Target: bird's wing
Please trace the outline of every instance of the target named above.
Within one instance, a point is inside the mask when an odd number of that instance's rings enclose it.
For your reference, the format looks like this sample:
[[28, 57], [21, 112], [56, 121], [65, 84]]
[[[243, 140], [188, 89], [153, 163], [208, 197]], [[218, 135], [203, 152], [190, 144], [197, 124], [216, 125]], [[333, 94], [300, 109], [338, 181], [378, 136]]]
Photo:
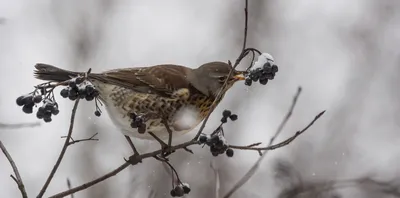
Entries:
[[187, 73], [190, 69], [182, 66], [176, 65], [156, 65], [158, 66], [135, 68], [131, 68], [112, 70], [103, 73], [104, 76], [110, 83], [128, 88], [138, 92], [147, 93], [156, 93], [165, 96], [171, 96], [176, 90], [189, 87], [189, 83], [186, 77]]

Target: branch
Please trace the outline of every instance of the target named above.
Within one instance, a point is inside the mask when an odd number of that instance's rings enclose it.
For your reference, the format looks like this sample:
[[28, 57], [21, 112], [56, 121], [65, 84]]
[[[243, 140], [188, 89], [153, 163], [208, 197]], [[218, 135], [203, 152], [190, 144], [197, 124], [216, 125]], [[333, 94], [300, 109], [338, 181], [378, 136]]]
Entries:
[[[224, 198], [228, 198], [247, 182], [254, 175], [262, 161], [265, 157], [268, 151], [269, 150], [265, 150], [261, 157], [260, 157], [247, 173], [234, 185], [232, 189], [228, 191], [228, 192], [224, 197]], [[273, 136], [270, 140], [269, 144], [266, 148], [270, 147], [271, 148], [275, 139], [276, 139], [283, 129], [287, 122], [290, 118], [293, 112], [295, 106], [297, 102], [299, 96], [301, 92], [301, 87], [299, 87], [293, 99], [292, 104], [289, 110]], [[318, 115], [308, 126], [303, 129], [301, 133], [296, 133], [296, 134], [293, 139], [308, 129], [324, 112], [324, 111]], [[281, 146], [286, 145], [292, 141], [290, 137], [289, 140], [286, 144], [281, 144], [283, 145]]]
[[72, 112], [70, 120], [70, 124], [67, 137], [65, 140], [64, 144], [57, 160], [45, 183], [40, 192], [37, 196], [37, 198], [39, 198], [43, 197], [44, 194], [49, 185], [57, 170], [63, 158], [67, 148], [70, 144], [70, 140], [72, 133], [74, 125], [75, 117], [77, 108], [79, 103], [79, 99], [77, 99], [72, 110]]
[[23, 183], [22, 179], [20, 175], [17, 167], [11, 156], [8, 152], [7, 150], [1, 141], [0, 142], [0, 148], [8, 160], [14, 172], [15, 176], [15, 177], [12, 175], [10, 175], [17, 184], [23, 198], [27, 198], [28, 197]]
[[[99, 141], [99, 139], [95, 138], [98, 134], [99, 133], [96, 133], [91, 136], [92, 137], [81, 139], [75, 140], [71, 137], [69, 138], [73, 141], [68, 142], [68, 146], [69, 146], [76, 143], [88, 141]], [[68, 138], [68, 136], [63, 136], [60, 138]]]
[[[232, 75], [235, 70], [235, 69], [246, 54], [247, 31], [248, 21], [248, 11], [247, 13], [248, 7], [248, 0], [245, 0], [245, 20], [244, 35], [244, 39], [241, 53], [236, 60], [235, 63], [230, 72], [227, 79], [226, 79], [224, 84], [223, 87], [227, 86], [228, 81], [229, 79]], [[221, 99], [223, 92], [224, 89], [220, 89], [213, 102], [207, 115], [204, 120], [199, 130], [193, 140], [197, 140], [204, 129], [206, 124], [207, 123], [210, 116]]]
[[253, 150], [257, 151], [272, 150], [279, 148], [280, 148], [287, 145], [297, 138], [299, 136], [302, 134], [318, 120], [325, 112], [324, 110], [317, 115], [315, 117], [305, 128], [301, 130], [296, 132], [294, 135], [287, 139], [279, 143], [265, 147], [253, 147], [259, 145], [260, 143], [253, 144], [248, 146], [243, 146], [229, 145], [230, 148], [242, 150]]

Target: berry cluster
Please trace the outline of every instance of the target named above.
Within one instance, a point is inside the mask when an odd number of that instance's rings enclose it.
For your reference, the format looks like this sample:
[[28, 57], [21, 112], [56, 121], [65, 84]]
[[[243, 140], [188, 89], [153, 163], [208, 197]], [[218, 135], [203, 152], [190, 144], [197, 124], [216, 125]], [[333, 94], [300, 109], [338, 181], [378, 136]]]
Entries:
[[247, 75], [245, 81], [245, 85], [250, 86], [251, 86], [253, 81], [255, 82], [259, 81], [260, 84], [265, 85], [268, 83], [268, 80], [273, 80], [275, 76], [275, 75], [278, 71], [278, 66], [274, 64], [270, 64], [272, 63], [269, 61], [265, 63], [262, 68], [257, 68], [253, 70], [250, 71]]
[[60, 95], [64, 98], [68, 98], [73, 101], [79, 98], [82, 99], [89, 101], [95, 100], [96, 102], [96, 110], [94, 113], [97, 117], [101, 116], [101, 112], [97, 104], [97, 97], [99, 96], [99, 92], [90, 82], [86, 81], [85, 81], [83, 77], [75, 77], [77, 78], [73, 78], [68, 81], [68, 86], [60, 91]]
[[173, 197], [181, 197], [185, 195], [185, 194], [189, 194], [189, 193], [191, 190], [189, 186], [189, 184], [185, 183], [181, 183], [177, 185], [170, 191], [170, 195]]
[[223, 129], [222, 125], [226, 123], [228, 120], [228, 118], [232, 120], [233, 121], [237, 120], [238, 116], [236, 114], [232, 114], [230, 110], [224, 110], [222, 114], [221, 125], [210, 135], [206, 135], [202, 134], [199, 138], [199, 142], [200, 144], [204, 144], [210, 147], [210, 151], [214, 157], [224, 153], [229, 157], [233, 157], [234, 153], [233, 149], [229, 148], [229, 147], [226, 140], [224, 136]]
[[74, 101], [78, 98], [82, 99], [86, 99], [87, 101], [91, 101], [95, 99], [95, 98], [99, 96], [99, 91], [95, 89], [93, 85], [89, 84], [87, 81], [83, 81], [83, 78], [79, 77], [78, 78], [74, 78], [69, 80], [68, 87], [65, 88], [61, 90], [60, 95], [64, 98], [69, 98], [69, 99]]
[[228, 119], [228, 118], [232, 120], [233, 121], [237, 120], [238, 118], [237, 114], [232, 114], [231, 111], [227, 110], [224, 110], [222, 114], [224, 116], [221, 118], [221, 122], [223, 123], [227, 123]]
[[146, 132], [146, 125], [142, 116], [140, 116], [134, 113], [130, 113], [130, 115], [129, 115], [132, 120], [131, 125], [131, 127], [136, 129], [137, 127], [138, 133], [142, 134]]
[[[37, 106], [40, 102], [44, 104], [40, 107], [39, 107], [37, 113], [36, 111], [36, 116], [38, 119], [42, 119], [46, 122], [51, 122], [52, 120], [51, 116], [53, 115], [57, 115], [59, 113], [58, 104], [55, 102], [54, 97], [50, 97], [50, 95], [45, 95], [42, 91], [38, 92], [40, 91], [35, 90], [34, 92], [21, 96], [16, 99], [16, 102], [18, 106], [23, 106], [22, 109], [24, 113], [31, 114], [33, 113], [33, 107]], [[43, 95], [45, 96], [43, 100]]]
[[52, 120], [51, 116], [54, 115], [58, 115], [59, 112], [58, 105], [57, 103], [51, 100], [47, 99], [45, 99], [42, 106], [38, 108], [36, 115], [38, 119], [43, 119], [45, 123], [46, 122], [51, 122]]
[[26, 95], [21, 96], [16, 99], [16, 102], [18, 106], [22, 106], [22, 109], [24, 113], [30, 114], [33, 112], [33, 108], [35, 105], [36, 104], [41, 102], [43, 98], [42, 95], [35, 95], [35, 93], [31, 93]]

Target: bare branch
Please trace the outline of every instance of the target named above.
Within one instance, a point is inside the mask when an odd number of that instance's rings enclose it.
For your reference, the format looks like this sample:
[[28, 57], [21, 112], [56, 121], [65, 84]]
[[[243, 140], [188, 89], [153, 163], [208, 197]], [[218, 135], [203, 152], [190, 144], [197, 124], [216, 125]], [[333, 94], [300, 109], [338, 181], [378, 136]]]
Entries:
[[[242, 49], [241, 53], [237, 59], [229, 74], [227, 79], [225, 81], [223, 87], [227, 86], [228, 81], [231, 76], [232, 76], [235, 69], [239, 64], [243, 57], [245, 56], [246, 52], [245, 48], [246, 48], [247, 35], [248, 15], [248, 0], [245, 0], [245, 19], [244, 36], [244, 40]], [[199, 130], [193, 140], [197, 140], [204, 129], [206, 124], [207, 123], [210, 116], [221, 99], [223, 91], [223, 89], [220, 89], [213, 102], [208, 113], [203, 122]]]
[[[88, 141], [97, 141], [100, 139], [95, 138], [98, 134], [99, 133], [95, 133], [95, 134], [88, 138], [81, 139], [75, 140], [71, 137], [70, 139], [73, 140], [69, 142], [68, 145], [69, 146], [76, 143]], [[62, 138], [67, 138], [67, 136], [62, 136]]]
[[[247, 173], [234, 185], [232, 189], [228, 191], [228, 192], [224, 197], [224, 198], [228, 198], [241, 187], [254, 175], [262, 161], [265, 157], [268, 151], [269, 150], [265, 150], [261, 157], [260, 157]], [[275, 139], [276, 139], [283, 129], [287, 122], [290, 118], [293, 112], [295, 106], [297, 102], [299, 96], [301, 92], [301, 87], [299, 87], [293, 99], [292, 104], [289, 110], [273, 136], [270, 140], [268, 147], [271, 147]], [[307, 130], [319, 117], [318, 115], [306, 128], [302, 130], [303, 132]]]
[[[248, 146], [243, 146], [229, 145], [230, 148], [242, 150], [253, 150], [257, 151], [272, 150], [285, 146], [292, 142], [294, 140], [304, 132], [310, 127], [314, 124], [314, 122], [318, 120], [325, 112], [324, 110], [317, 115], [315, 117], [305, 128], [300, 131], [297, 131], [294, 135], [287, 139], [281, 142], [270, 146], [264, 147], [254, 147], [255, 144], [253, 144]], [[262, 143], [258, 143], [255, 145], [258, 145]]]
[[70, 120], [70, 124], [67, 137], [65, 140], [64, 144], [57, 160], [45, 183], [38, 195], [37, 198], [39, 198], [43, 197], [44, 194], [49, 185], [57, 170], [63, 158], [68, 146], [69, 146], [70, 140], [72, 133], [74, 125], [75, 117], [77, 108], [79, 103], [79, 99], [77, 99], [72, 110], [72, 112]]
[[[68, 177], [67, 179], [67, 185], [68, 189], [71, 189], [72, 187], [71, 183]], [[70, 194], [72, 195], [69, 197], [74, 198], [74, 194]]]
[[11, 156], [8, 152], [7, 150], [1, 141], [0, 142], [0, 148], [8, 160], [14, 172], [15, 176], [15, 177], [12, 175], [9, 176], [16, 182], [19, 189], [23, 198], [27, 198], [28, 197], [23, 183], [22, 179], [20, 175], [17, 167]]

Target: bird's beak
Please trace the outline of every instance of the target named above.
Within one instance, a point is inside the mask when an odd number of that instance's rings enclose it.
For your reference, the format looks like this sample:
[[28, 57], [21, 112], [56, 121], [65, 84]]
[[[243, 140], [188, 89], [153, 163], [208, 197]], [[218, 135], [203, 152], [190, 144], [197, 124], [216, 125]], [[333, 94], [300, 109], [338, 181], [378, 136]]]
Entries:
[[238, 71], [236, 71], [234, 76], [232, 76], [233, 79], [237, 81], [244, 80], [245, 80], [244, 72]]

